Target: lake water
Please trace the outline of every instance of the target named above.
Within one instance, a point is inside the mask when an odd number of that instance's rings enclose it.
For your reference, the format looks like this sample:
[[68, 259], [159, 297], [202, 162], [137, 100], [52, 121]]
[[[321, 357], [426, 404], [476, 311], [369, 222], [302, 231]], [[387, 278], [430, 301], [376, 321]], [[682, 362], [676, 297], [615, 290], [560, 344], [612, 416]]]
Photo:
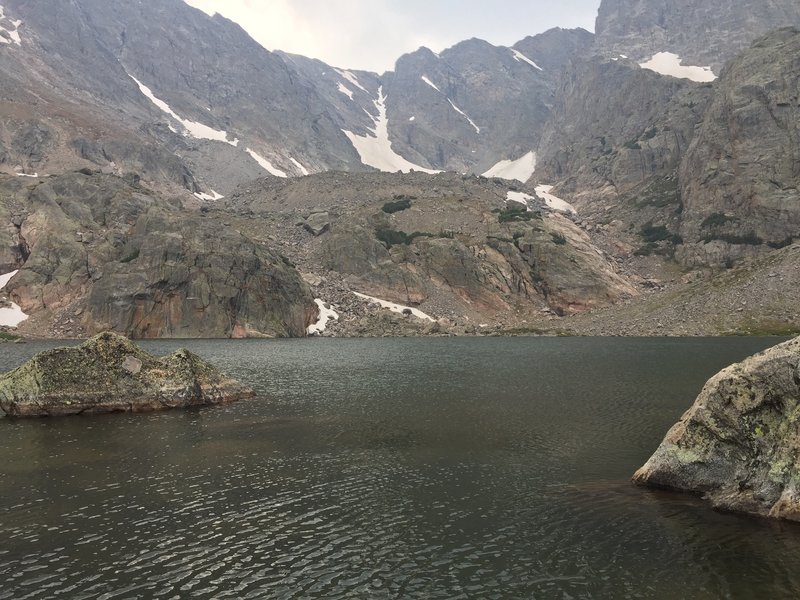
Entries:
[[[774, 339], [598, 339], [486, 338], [258, 341], [191, 341], [185, 345], [256, 388], [262, 398], [222, 407], [141, 415], [121, 414], [33, 420], [0, 419], [0, 598], [477, 598], [795, 598], [800, 596], [800, 526], [718, 513], [690, 496], [634, 488], [628, 480], [692, 401], [705, 380], [723, 366], [778, 342]], [[12, 368], [49, 343], [0, 346], [0, 372]], [[144, 348], [163, 355], [181, 342], [143, 342]]]

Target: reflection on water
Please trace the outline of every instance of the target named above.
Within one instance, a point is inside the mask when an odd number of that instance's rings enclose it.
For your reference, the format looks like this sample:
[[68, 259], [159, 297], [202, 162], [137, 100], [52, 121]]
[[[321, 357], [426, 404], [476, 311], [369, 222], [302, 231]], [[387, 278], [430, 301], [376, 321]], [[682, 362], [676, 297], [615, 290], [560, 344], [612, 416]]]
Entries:
[[[401, 340], [193, 341], [188, 346], [257, 389], [262, 398], [221, 407], [143, 415], [109, 415], [37, 420], [0, 420], [0, 598], [794, 598], [800, 594], [800, 527], [716, 513], [689, 496], [636, 489], [627, 481], [694, 398], [704, 380], [723, 366], [776, 342], [768, 339], [411, 339]], [[0, 370], [11, 368], [47, 344], [2, 347]], [[176, 342], [147, 342], [146, 349], [163, 354], [180, 345]]]

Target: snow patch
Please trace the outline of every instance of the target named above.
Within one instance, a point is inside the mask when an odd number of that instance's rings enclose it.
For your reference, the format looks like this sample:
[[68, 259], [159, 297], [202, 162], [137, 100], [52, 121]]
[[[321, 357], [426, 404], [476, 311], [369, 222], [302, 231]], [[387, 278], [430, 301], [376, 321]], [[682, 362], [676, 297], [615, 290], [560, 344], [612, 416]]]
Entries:
[[353, 92], [343, 84], [341, 82], [337, 82], [338, 87], [338, 91], [345, 95], [351, 100], [353, 100]]
[[309, 171], [299, 162], [295, 159], [290, 157], [290, 161], [296, 166], [301, 173], [305, 176], [309, 175]]
[[211, 194], [200, 192], [193, 193], [197, 198], [202, 200], [213, 201], [219, 200], [224, 198], [224, 196], [219, 194], [215, 191], [211, 189]]
[[0, 36], [0, 44], [15, 44], [21, 47], [21, 38], [18, 30], [22, 24], [22, 20], [13, 20], [7, 17], [4, 12], [4, 7], [0, 5], [0, 20], [8, 19], [10, 23], [8, 27], [0, 25], [0, 32], [4, 32], [10, 37]]
[[37, 173], [31, 174], [20, 173], [16, 173], [16, 176], [19, 177], [38, 178], [39, 176], [38, 171]]
[[543, 72], [543, 69], [532, 60], [527, 57], [517, 50], [512, 48], [511, 47], [511, 51], [515, 59], [519, 62], [524, 62], [528, 64], [538, 70]]
[[438, 92], [443, 93], [441, 91], [427, 76], [423, 75], [422, 77], [421, 75], [421, 80], [428, 85]]
[[400, 314], [408, 314], [408, 312], [419, 319], [428, 320], [432, 322], [437, 322], [432, 317], [423, 312], [411, 307], [401, 305], [362, 294], [357, 292], [353, 292], [356, 296], [369, 302], [378, 304], [383, 308], [388, 309], [393, 312]]
[[476, 131], [476, 133], [480, 134], [480, 129], [468, 115], [454, 104], [453, 101], [448, 98], [448, 101], [454, 110], [466, 118], [470, 124]]
[[325, 331], [330, 320], [338, 321], [339, 317], [339, 314], [331, 308], [327, 308], [325, 303], [320, 299], [315, 299], [314, 301], [317, 305], [319, 309], [319, 316], [317, 322], [311, 325], [307, 329], [307, 335], [318, 335]]
[[416, 120], [416, 117], [415, 116], [411, 116], [409, 119], [410, 122], [412, 122]]
[[516, 160], [501, 160], [481, 175], [485, 177], [496, 177], [509, 180], [517, 180], [524, 183], [530, 178], [535, 170], [537, 158], [535, 152], [531, 151]]
[[273, 166], [272, 163], [262, 156], [251, 149], [246, 147], [246, 152], [264, 169], [271, 174], [275, 176], [283, 178], [287, 178], [287, 174], [283, 171]]
[[367, 93], [368, 92], [360, 83], [355, 75], [351, 72], [346, 70], [334, 69], [337, 73], [353, 85], [358, 88]]
[[[28, 315], [23, 312], [20, 306], [15, 303], [11, 302], [11, 307], [0, 307], [0, 326], [12, 327], [16, 327], [23, 321], [28, 319]], [[9, 273], [0, 275], [0, 290], [2, 290], [10, 280], [13, 277], [18, 273], [18, 269]]]
[[227, 132], [216, 130], [204, 124], [186, 119], [184, 119], [174, 112], [166, 102], [156, 97], [150, 88], [128, 73], [128, 75], [138, 86], [141, 92], [157, 107], [163, 112], [170, 116], [181, 124], [189, 136], [199, 139], [205, 139], [224, 142], [236, 147], [239, 142], [238, 138], [231, 141], [227, 139], [228, 135]]
[[412, 163], [396, 153], [392, 149], [388, 133], [388, 120], [385, 103], [386, 99], [383, 93], [383, 88], [380, 86], [378, 99], [373, 102], [378, 111], [378, 117], [372, 117], [375, 127], [372, 135], [361, 136], [345, 130], [341, 130], [348, 137], [358, 153], [363, 164], [373, 167], [385, 172], [395, 172], [399, 171], [406, 173], [413, 170], [433, 174], [441, 172], [439, 171], [431, 170]]
[[562, 199], [550, 194], [550, 192], [554, 186], [550, 185], [539, 185], [535, 187], [535, 192], [538, 197], [543, 200], [550, 209], [561, 212], [576, 214], [578, 213], [573, 206]]
[[717, 78], [710, 67], [696, 66], [684, 66], [680, 58], [677, 54], [666, 52], [661, 52], [656, 54], [648, 61], [640, 63], [640, 67], [656, 72], [660, 74], [679, 78], [683, 78], [698, 82], [709, 82], [713, 81]]

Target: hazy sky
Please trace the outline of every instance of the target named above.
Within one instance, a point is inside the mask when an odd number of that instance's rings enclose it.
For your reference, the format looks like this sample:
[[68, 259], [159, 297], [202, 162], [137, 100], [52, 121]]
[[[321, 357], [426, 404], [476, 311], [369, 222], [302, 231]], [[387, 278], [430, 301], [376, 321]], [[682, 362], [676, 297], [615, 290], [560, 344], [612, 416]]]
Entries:
[[510, 45], [528, 35], [536, 34], [552, 27], [581, 27], [593, 31], [595, 17], [600, 0], [185, 0], [190, 4], [210, 14], [217, 12], [241, 25], [255, 39], [270, 50], [278, 49], [320, 59], [334, 66], [382, 72], [393, 68], [394, 62], [401, 54], [426, 46], [438, 52], [464, 39], [478, 37], [500, 45]]

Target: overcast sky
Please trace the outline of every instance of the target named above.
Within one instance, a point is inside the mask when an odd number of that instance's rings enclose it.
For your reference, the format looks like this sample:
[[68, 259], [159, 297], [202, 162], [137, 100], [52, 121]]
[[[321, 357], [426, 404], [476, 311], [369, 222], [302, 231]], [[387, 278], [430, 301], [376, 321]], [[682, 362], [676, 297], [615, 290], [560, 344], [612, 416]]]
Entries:
[[393, 68], [394, 62], [401, 54], [426, 46], [437, 52], [464, 39], [478, 37], [499, 45], [510, 45], [528, 35], [532, 35], [556, 26], [568, 28], [581, 27], [593, 31], [595, 17], [600, 0], [185, 0], [190, 4], [210, 14], [217, 12], [241, 25], [255, 39], [270, 50], [278, 49], [320, 59], [334, 66], [382, 72]]

